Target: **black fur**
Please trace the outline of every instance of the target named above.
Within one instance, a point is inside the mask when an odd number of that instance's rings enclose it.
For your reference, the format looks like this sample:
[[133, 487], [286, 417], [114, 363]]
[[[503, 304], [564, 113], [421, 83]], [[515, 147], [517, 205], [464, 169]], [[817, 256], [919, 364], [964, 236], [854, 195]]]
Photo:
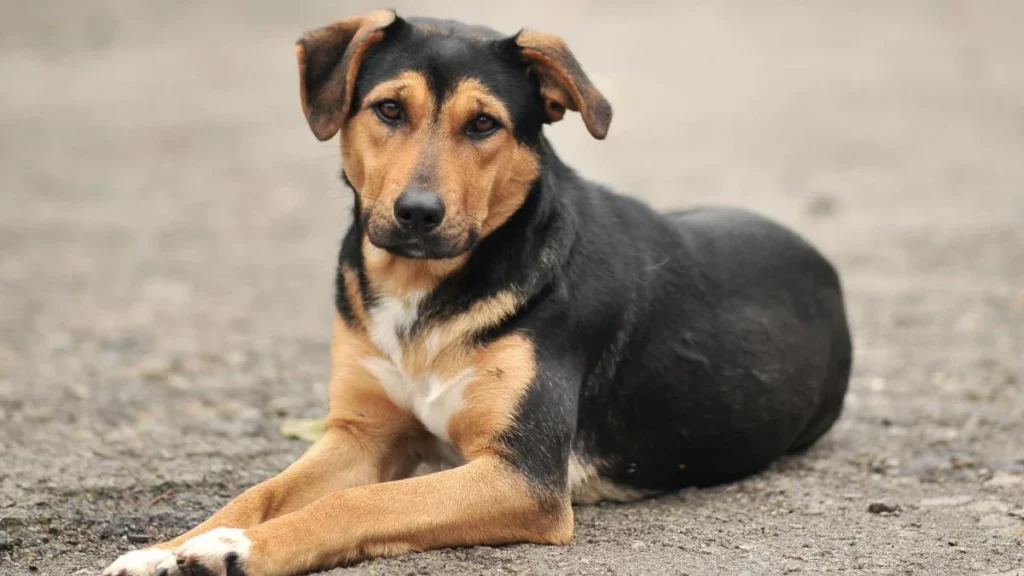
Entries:
[[[800, 237], [778, 225], [743, 210], [714, 208], [660, 215], [640, 202], [586, 181], [561, 162], [542, 135], [543, 111], [536, 80], [528, 75], [512, 40], [486, 30], [442, 21], [399, 20], [367, 55], [356, 83], [354, 111], [372, 86], [410, 68], [423, 71], [440, 97], [461, 77], [477, 77], [508, 104], [516, 124], [516, 137], [536, 149], [544, 167], [522, 208], [501, 227], [478, 244], [465, 267], [443, 283], [422, 303], [420, 324], [465, 311], [472, 303], [506, 289], [520, 290], [525, 303], [515, 316], [475, 337], [480, 345], [511, 332], [523, 333], [535, 343], [539, 373], [518, 410], [515, 427], [503, 438], [513, 464], [539, 486], [560, 490], [566, 484], [566, 462], [570, 451], [597, 465], [601, 474], [621, 484], [656, 491], [728, 481], [760, 470], [782, 454], [807, 447], [831, 427], [841, 409], [850, 370], [852, 351], [839, 281], [833, 267]], [[357, 216], [342, 246], [340, 261], [361, 271], [361, 227]], [[338, 310], [349, 319], [344, 290], [338, 290]], [[373, 301], [364, 277], [363, 297]]]

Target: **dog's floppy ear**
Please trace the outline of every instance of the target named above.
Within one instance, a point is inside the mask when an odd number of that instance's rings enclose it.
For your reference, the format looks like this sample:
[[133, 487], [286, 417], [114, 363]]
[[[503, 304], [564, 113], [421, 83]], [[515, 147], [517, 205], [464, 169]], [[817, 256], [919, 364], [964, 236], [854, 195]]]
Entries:
[[611, 105], [589, 80], [574, 56], [560, 37], [523, 29], [514, 38], [522, 56], [539, 79], [541, 92], [548, 122], [556, 122], [563, 117], [566, 109], [580, 112], [588, 130], [594, 138], [604, 139], [607, 134], [612, 117]]
[[302, 107], [313, 133], [321, 141], [329, 140], [339, 131], [348, 113], [356, 78], [361, 61], [369, 48], [384, 38], [385, 28], [400, 20], [392, 10], [378, 10], [365, 15], [348, 18], [306, 33], [296, 44], [295, 48], [297, 56], [300, 80], [300, 92]]

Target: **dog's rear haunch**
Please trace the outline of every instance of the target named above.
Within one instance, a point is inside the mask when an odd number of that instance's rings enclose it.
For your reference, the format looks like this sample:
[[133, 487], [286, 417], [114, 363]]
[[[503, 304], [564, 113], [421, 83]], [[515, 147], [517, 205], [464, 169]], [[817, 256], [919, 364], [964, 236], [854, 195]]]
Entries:
[[[560, 161], [543, 134], [542, 126], [577, 110], [594, 138], [606, 137], [613, 111], [560, 38], [526, 30], [508, 38], [490, 29], [447, 21], [403, 18], [380, 10], [307, 33], [297, 44], [302, 107], [315, 137], [325, 141], [340, 132], [344, 178], [356, 195], [353, 218], [339, 255], [326, 434], [283, 473], [244, 492], [202, 524], [175, 540], [123, 555], [104, 574], [203, 574], [292, 575], [373, 557], [434, 548], [518, 542], [567, 544], [573, 536], [572, 502], [633, 499], [687, 486], [726, 482], [760, 470], [782, 454], [807, 447], [828, 430], [840, 413], [849, 375], [851, 348], [838, 276], [827, 261], [794, 233], [748, 212], [720, 208], [661, 214], [582, 178]], [[448, 470], [410, 478], [423, 462], [449, 465]]]

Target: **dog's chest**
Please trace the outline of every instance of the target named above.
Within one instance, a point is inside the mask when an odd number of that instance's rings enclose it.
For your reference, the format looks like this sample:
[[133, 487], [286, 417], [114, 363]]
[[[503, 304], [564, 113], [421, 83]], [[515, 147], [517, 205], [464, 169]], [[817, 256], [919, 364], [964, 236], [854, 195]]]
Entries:
[[462, 409], [464, 404], [464, 392], [474, 372], [471, 366], [440, 365], [436, 360], [443, 335], [435, 330], [409, 336], [419, 316], [419, 306], [425, 294], [417, 293], [403, 298], [395, 297], [382, 297], [368, 311], [370, 319], [369, 335], [380, 356], [362, 358], [362, 364], [376, 377], [387, 396], [398, 406], [412, 413], [431, 434], [447, 442], [451, 441], [447, 428], [450, 418]]

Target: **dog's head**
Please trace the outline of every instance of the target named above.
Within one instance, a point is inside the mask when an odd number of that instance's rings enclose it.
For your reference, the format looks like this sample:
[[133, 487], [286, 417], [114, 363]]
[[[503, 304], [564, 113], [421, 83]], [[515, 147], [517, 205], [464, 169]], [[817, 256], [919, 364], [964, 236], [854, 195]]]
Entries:
[[562, 39], [526, 30], [508, 38], [490, 29], [447, 21], [399, 18], [392, 11], [379, 11], [363, 16], [349, 18], [306, 34], [297, 44], [302, 105], [312, 131], [321, 140], [328, 140], [340, 131], [344, 173], [357, 195], [357, 212], [370, 243], [402, 257], [422, 259], [447, 259], [466, 253], [521, 206], [540, 172], [541, 125], [561, 119], [567, 109], [580, 111], [590, 133], [598, 139], [607, 135], [612, 109], [588, 79]]

